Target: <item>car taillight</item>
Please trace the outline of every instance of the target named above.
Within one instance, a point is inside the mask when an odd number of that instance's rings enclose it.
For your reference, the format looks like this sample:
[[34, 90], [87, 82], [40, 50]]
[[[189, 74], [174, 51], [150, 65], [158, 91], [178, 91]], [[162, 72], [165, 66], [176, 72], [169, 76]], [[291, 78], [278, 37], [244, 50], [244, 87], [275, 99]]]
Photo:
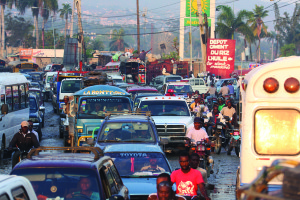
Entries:
[[274, 78], [270, 77], [271, 78], [268, 78], [264, 81], [263, 86], [264, 90], [269, 93], [274, 93], [278, 90], [279, 86], [279, 82]]
[[290, 93], [294, 93], [298, 91], [299, 89], [299, 81], [295, 78], [291, 77], [289, 78], [285, 81], [284, 86], [285, 90]]
[[237, 132], [236, 130], [233, 134], [234, 136], [238, 136], [239, 134], [238, 130]]

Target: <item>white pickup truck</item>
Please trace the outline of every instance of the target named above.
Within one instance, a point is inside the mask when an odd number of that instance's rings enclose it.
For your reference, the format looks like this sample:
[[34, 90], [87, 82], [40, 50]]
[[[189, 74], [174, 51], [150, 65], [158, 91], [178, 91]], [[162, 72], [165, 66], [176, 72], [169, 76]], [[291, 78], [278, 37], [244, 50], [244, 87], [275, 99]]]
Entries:
[[176, 148], [176, 149], [184, 147], [185, 142], [184, 139], [186, 135], [186, 130], [191, 126], [193, 126], [193, 117], [192, 117], [187, 104], [184, 98], [179, 97], [159, 96], [155, 96], [153, 97], [146, 97], [142, 98], [138, 106], [142, 111], [151, 111], [151, 116], [155, 123], [157, 129], [158, 135], [161, 139], [167, 139], [168, 141], [167, 150]]

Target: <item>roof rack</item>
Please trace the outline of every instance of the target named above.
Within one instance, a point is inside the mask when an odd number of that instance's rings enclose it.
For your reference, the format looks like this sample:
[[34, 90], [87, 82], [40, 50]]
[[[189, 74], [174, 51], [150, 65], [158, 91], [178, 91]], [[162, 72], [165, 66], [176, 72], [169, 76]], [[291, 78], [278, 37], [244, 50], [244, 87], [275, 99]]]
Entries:
[[42, 151], [57, 150], [70, 151], [73, 153], [90, 152], [94, 154], [95, 155], [94, 160], [98, 160], [100, 157], [104, 156], [103, 151], [98, 147], [47, 147], [39, 146], [41, 147], [31, 149], [29, 153], [27, 155], [27, 159], [31, 159], [33, 155], [34, 156], [36, 156], [40, 154], [38, 153]]
[[134, 115], [144, 115], [150, 117], [151, 115], [151, 111], [142, 111], [139, 110], [135, 111], [122, 111], [124, 112], [120, 111], [107, 111], [105, 114], [106, 118], [108, 115], [108, 117], [112, 115], [123, 115], [127, 114]]

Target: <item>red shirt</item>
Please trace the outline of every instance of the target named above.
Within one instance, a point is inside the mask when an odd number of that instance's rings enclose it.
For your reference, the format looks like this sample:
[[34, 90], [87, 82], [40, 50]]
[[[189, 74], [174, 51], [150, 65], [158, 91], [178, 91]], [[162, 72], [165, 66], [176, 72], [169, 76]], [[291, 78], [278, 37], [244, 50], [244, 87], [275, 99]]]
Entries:
[[171, 175], [171, 181], [172, 183], [176, 183], [176, 194], [182, 195], [185, 196], [192, 196], [197, 195], [198, 184], [203, 183], [204, 183], [203, 178], [200, 172], [200, 171], [190, 168], [190, 171], [187, 173], [183, 173], [181, 169], [173, 171]]

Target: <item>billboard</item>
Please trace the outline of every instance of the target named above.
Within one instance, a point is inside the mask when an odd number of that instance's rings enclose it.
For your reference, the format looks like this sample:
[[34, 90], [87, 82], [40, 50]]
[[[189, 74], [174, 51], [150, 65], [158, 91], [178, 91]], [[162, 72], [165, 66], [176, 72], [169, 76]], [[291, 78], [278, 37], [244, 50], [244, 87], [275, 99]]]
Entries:
[[211, 73], [216, 75], [217, 76], [221, 76], [221, 78], [230, 78], [230, 74], [232, 73], [234, 69], [235, 49], [235, 40], [225, 39], [208, 39], [207, 46], [207, 56], [206, 69]]
[[[186, 0], [185, 12], [184, 25], [185, 26], [193, 26], [199, 27], [199, 23], [198, 10], [197, 0]], [[210, 18], [210, 0], [201, 0], [202, 14], [206, 13], [208, 18], [209, 16]], [[211, 26], [211, 19], [208, 19], [208, 26]]]
[[32, 58], [33, 53], [33, 49], [20, 49], [19, 51], [19, 55], [20, 59], [26, 59], [31, 60]]

